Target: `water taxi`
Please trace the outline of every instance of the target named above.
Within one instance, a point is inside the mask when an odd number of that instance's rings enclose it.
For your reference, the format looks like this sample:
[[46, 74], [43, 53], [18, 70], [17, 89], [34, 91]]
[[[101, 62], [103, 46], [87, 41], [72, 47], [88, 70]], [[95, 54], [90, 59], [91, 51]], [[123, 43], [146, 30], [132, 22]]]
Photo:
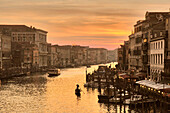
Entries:
[[57, 76], [60, 75], [60, 69], [56, 69], [58, 68], [54, 69], [49, 69], [48, 71], [49, 77], [53, 76]]

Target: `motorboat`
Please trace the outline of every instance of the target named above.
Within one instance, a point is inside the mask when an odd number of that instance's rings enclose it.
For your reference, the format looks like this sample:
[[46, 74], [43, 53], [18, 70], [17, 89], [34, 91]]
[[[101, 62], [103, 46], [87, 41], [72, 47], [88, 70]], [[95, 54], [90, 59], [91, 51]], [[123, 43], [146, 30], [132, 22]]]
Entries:
[[92, 66], [88, 65], [85, 67], [89, 68]]
[[49, 69], [48, 71], [49, 77], [53, 76], [57, 76], [60, 75], [60, 69], [56, 68], [57, 69]]

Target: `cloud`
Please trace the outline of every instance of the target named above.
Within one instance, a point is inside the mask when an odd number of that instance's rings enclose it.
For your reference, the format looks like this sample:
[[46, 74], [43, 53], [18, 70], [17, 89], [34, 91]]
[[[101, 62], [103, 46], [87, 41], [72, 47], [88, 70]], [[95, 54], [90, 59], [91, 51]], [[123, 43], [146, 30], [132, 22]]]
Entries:
[[127, 40], [130, 33], [133, 27], [137, 20], [144, 19], [145, 11], [165, 11], [169, 9], [169, 5], [170, 1], [168, 0], [160, 0], [162, 1], [154, 0], [156, 1], [148, 0], [139, 1], [133, 0], [121, 0], [117, 1], [113, 0], [0, 0], [0, 13], [1, 17], [0, 19], [0, 23], [5, 24], [25, 24], [29, 26], [34, 26], [38, 28], [43, 29], [48, 31], [48, 41], [52, 43], [63, 44], [69, 44], [73, 43], [77, 44], [88, 45], [98, 47], [100, 46], [108, 48], [112, 48], [117, 47], [118, 43], [123, 43], [123, 40]]

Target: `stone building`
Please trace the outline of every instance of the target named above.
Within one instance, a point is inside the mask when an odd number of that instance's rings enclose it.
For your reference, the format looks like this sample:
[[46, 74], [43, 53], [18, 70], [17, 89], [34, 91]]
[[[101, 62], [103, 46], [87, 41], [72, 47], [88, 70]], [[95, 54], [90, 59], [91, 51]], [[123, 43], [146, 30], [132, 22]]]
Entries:
[[56, 49], [58, 56], [57, 64], [58, 63], [57, 65], [60, 67], [66, 67], [71, 65], [71, 50], [72, 46], [68, 45], [64, 45], [66, 46], [56, 46]]
[[87, 52], [88, 52], [87, 55], [87, 63], [91, 65], [94, 64], [96, 64], [97, 60], [96, 62], [97, 58], [97, 52], [95, 48], [89, 48]]
[[123, 66], [124, 70], [128, 70], [129, 66], [129, 41], [124, 41], [123, 55]]
[[157, 81], [161, 81], [161, 72], [164, 72], [164, 61], [165, 57], [164, 59], [165, 53], [164, 55], [165, 51], [165, 40], [166, 36], [165, 31], [165, 21], [164, 23], [163, 21], [158, 24], [152, 27], [152, 35], [150, 41], [150, 78], [153, 80]]
[[114, 50], [108, 50], [108, 62], [112, 62], [116, 61], [115, 58], [116, 57], [115, 52]]
[[[169, 64], [168, 62], [168, 52], [167, 54], [168, 48], [168, 20], [169, 12], [146, 12], [145, 16], [145, 20], [139, 20], [134, 26], [134, 33], [132, 33], [129, 37], [129, 68], [132, 69], [138, 69], [139, 71], [143, 71], [147, 73], [147, 78], [156, 81], [161, 81], [162, 76], [160, 75], [166, 70]], [[166, 65], [167, 63], [167, 67]]]
[[118, 48], [118, 65], [119, 69], [124, 70], [128, 70], [129, 64], [129, 46], [128, 48], [129, 44], [129, 41], [124, 41], [124, 45], [121, 45], [121, 48]]
[[58, 58], [57, 48], [55, 48], [59, 45], [51, 45], [51, 53], [50, 57], [51, 55], [50, 61], [51, 59], [51, 66], [54, 67], [59, 67], [59, 63]]
[[101, 64], [104, 63], [102, 64], [107, 63], [108, 57], [108, 53], [107, 49], [101, 48], [89, 48], [87, 51], [87, 63], [90, 64]]
[[36, 44], [32, 44], [29, 42], [12, 42], [12, 46], [11, 44], [12, 50], [11, 48], [12, 54], [12, 63], [13, 67], [20, 67], [29, 69], [33, 71], [37, 70], [38, 69], [39, 61], [39, 55], [38, 46]]
[[121, 45], [121, 48], [118, 48], [118, 55], [117, 53], [118, 57], [118, 67], [121, 71], [123, 68], [123, 51], [124, 45]]
[[[157, 81], [161, 81], [161, 73], [164, 72], [164, 65], [165, 47], [165, 43], [164, 43], [166, 38], [165, 25], [165, 18], [168, 14], [170, 12], [146, 12], [145, 19], [146, 23], [144, 27], [143, 28], [143, 53], [146, 53], [147, 51], [147, 55], [144, 54], [143, 57], [144, 64], [146, 64], [145, 62], [147, 61], [147, 65], [143, 65], [144, 68], [145, 66], [144, 70], [146, 70], [148, 74], [148, 77], [146, 78]], [[146, 68], [147, 66], [147, 70]], [[147, 57], [147, 60], [146, 59]]]
[[113, 60], [114, 62], [118, 62], [118, 48], [114, 50], [113, 51]]
[[3, 68], [8, 68], [12, 66], [11, 63], [11, 37], [3, 34], [1, 32], [0, 34], [0, 66], [1, 70]]
[[52, 59], [51, 61], [51, 54], [52, 56], [51, 51], [51, 47], [52, 49], [51, 43], [48, 43], [47, 46], [47, 53], [48, 51], [47, 58], [47, 65], [49, 68], [53, 66], [51, 65], [52, 63], [51, 64]]
[[74, 45], [76, 46], [72, 46], [71, 53], [71, 64], [75, 65], [76, 66], [87, 65], [88, 60], [87, 62], [88, 57], [87, 59], [88, 52], [87, 54], [88, 51], [88, 48], [90, 47], [86, 46]]
[[39, 49], [39, 67], [47, 67], [47, 52], [48, 54], [47, 49], [47, 31], [46, 31], [39, 29], [38, 29], [34, 27], [30, 27], [23, 25], [0, 25], [0, 31], [7, 35], [12, 37], [12, 42], [28, 42], [33, 43], [37, 45]]
[[133, 32], [130, 36], [129, 34], [129, 55], [130, 53], [129, 60], [129, 68], [131, 69], [135, 69], [139, 71], [143, 70], [142, 69], [143, 64], [142, 63], [142, 55], [141, 57], [142, 53], [142, 36], [143, 38], [142, 31], [144, 23], [144, 21], [143, 20], [139, 20], [134, 26], [134, 34]]
[[167, 17], [166, 15], [165, 26], [165, 42], [164, 40], [165, 44], [165, 54], [164, 59], [165, 57], [164, 62], [164, 72], [162, 73], [162, 77], [160, 77], [164, 80], [162, 81], [166, 81], [170, 80], [170, 13], [168, 13]]
[[108, 53], [107, 49], [102, 48], [98, 48], [100, 52], [100, 58], [99, 62], [96, 63], [104, 63], [102, 64], [107, 63], [108, 57]]

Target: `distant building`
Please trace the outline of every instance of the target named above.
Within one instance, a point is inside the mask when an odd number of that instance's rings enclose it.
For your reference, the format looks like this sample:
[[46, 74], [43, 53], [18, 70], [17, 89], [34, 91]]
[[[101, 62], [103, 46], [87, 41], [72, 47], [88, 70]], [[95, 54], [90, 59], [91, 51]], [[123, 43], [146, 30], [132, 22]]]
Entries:
[[123, 66], [124, 70], [128, 70], [129, 66], [129, 41], [124, 41], [123, 55]]
[[0, 25], [0, 31], [7, 35], [12, 37], [12, 42], [28, 42], [33, 43], [37, 45], [38, 45], [39, 51], [39, 67], [47, 67], [47, 31], [46, 31], [39, 29], [36, 28], [31, 26], [32, 27], [30, 27], [23, 25]]
[[88, 63], [87, 59], [87, 55], [88, 55], [87, 51], [89, 47], [87, 46], [83, 46], [75, 45], [77, 46], [72, 46], [71, 53], [71, 63], [75, 65], [76, 66], [87, 65], [87, 61]]
[[121, 70], [123, 70], [123, 53], [124, 45], [121, 45], [121, 48], [118, 48], [118, 68]]
[[124, 45], [121, 45], [121, 48], [118, 48], [118, 66], [120, 70], [128, 70], [129, 62], [129, 50], [128, 45], [129, 47], [129, 41], [124, 41]]
[[11, 37], [3, 34], [1, 32], [0, 34], [0, 66], [1, 70], [3, 68], [8, 68], [12, 66], [11, 63]]
[[108, 59], [108, 50], [103, 48], [89, 48], [88, 51], [88, 62], [87, 60], [88, 64], [102, 64], [107, 63]]
[[108, 62], [114, 62], [115, 60], [116, 55], [115, 57], [115, 51], [113, 50], [108, 50]]
[[66, 46], [56, 46], [56, 50], [58, 55], [58, 61], [57, 59], [58, 63], [58, 66], [61, 67], [66, 67], [71, 65], [71, 50], [72, 46], [68, 45], [64, 45]]
[[113, 51], [113, 60], [114, 62], [118, 62], [118, 48], [114, 50]]
[[47, 46], [47, 53], [48, 51], [47, 58], [47, 66], [50, 68], [52, 65], [51, 60], [52, 62], [51, 57], [52, 53], [51, 55], [51, 50], [52, 46], [51, 48], [51, 43], [48, 43]]
[[143, 26], [145, 23], [145, 21], [143, 20], [139, 20], [134, 26], [134, 33], [132, 33], [129, 37], [129, 55], [130, 53], [129, 60], [129, 67], [130, 69], [134, 69], [140, 71], [141, 71], [143, 66], [142, 59], [142, 42], [143, 36], [142, 32]]

